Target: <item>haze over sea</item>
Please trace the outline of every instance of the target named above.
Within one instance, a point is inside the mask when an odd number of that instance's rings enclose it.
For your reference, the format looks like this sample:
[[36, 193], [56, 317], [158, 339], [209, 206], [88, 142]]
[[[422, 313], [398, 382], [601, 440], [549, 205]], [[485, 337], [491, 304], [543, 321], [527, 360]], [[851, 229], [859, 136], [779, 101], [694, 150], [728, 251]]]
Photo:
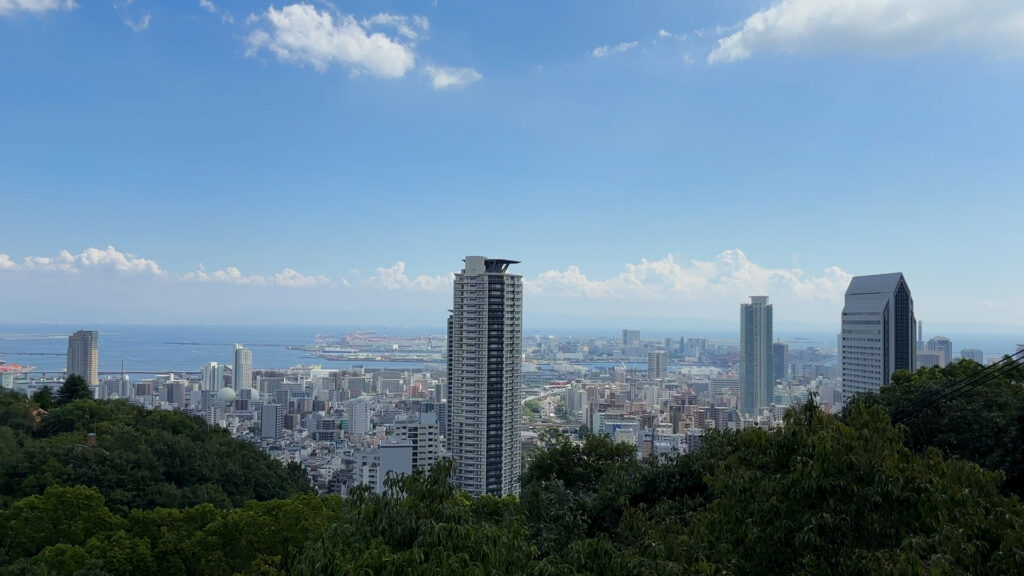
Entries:
[[[99, 349], [99, 368], [102, 373], [120, 371], [122, 360], [128, 372], [198, 371], [208, 361], [231, 364], [233, 343], [241, 343], [253, 350], [253, 364], [256, 369], [286, 368], [299, 364], [319, 364], [327, 368], [366, 367], [420, 369], [423, 363], [393, 362], [329, 361], [314, 357], [304, 350], [288, 350], [287, 346], [311, 345], [317, 333], [328, 333], [340, 336], [351, 332], [371, 330], [393, 336], [431, 336], [443, 338], [444, 327], [320, 326], [253, 326], [129, 324], [69, 325], [65, 324], [0, 324], [0, 361], [35, 366], [37, 371], [58, 372], [64, 369], [68, 335], [79, 329], [99, 330], [100, 334]], [[941, 334], [953, 340], [955, 354], [964, 348], [980, 348], [988, 356], [1012, 353], [1024, 337], [1010, 333], [997, 334], [948, 332]], [[776, 339], [789, 343], [792, 348], [816, 347], [835, 348], [836, 333], [828, 331], [779, 331], [775, 333]], [[641, 326], [642, 338], [702, 337], [716, 340], [735, 341], [738, 337], [736, 330], [715, 329], [697, 330], [644, 330]], [[617, 337], [620, 330], [537, 329], [524, 330], [526, 345], [537, 336]]]

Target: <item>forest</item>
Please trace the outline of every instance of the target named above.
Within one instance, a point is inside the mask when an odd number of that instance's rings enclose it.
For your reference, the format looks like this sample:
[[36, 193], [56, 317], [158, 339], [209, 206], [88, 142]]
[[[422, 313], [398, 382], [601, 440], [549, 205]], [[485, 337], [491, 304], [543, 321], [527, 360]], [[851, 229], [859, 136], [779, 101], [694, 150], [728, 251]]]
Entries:
[[8, 391], [0, 397], [0, 575], [243, 574], [474, 574], [598, 575], [637, 574], [765, 575], [776, 574], [1012, 574], [1024, 567], [1024, 506], [1021, 502], [1024, 438], [1024, 370], [1018, 367], [967, 393], [906, 419], [907, 409], [984, 369], [968, 360], [945, 367], [897, 374], [891, 385], [851, 403], [840, 415], [825, 414], [811, 402], [791, 410], [780, 430], [708, 431], [702, 450], [661, 460], [636, 460], [634, 448], [595, 434], [580, 443], [552, 432], [524, 470], [520, 497], [471, 497], [451, 486], [452, 463], [446, 460], [427, 473], [389, 479], [387, 492], [378, 495], [361, 489], [346, 499], [312, 494], [301, 468], [280, 466], [257, 449], [182, 413], [143, 410], [123, 402], [65, 398], [43, 413], [36, 400]]

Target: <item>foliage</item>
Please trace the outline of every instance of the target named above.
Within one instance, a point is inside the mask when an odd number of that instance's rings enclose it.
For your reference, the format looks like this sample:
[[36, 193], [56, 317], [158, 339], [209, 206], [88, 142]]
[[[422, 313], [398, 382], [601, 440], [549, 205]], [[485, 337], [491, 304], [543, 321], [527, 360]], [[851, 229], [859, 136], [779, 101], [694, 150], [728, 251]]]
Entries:
[[44, 386], [31, 395], [31, 399], [38, 407], [44, 410], [48, 410], [52, 408], [55, 403], [55, 399], [52, 391], [49, 386]]
[[[303, 494], [223, 509], [209, 503], [188, 507], [127, 508], [105, 494], [130, 489], [137, 478], [130, 475], [110, 486], [51, 486], [0, 509], [0, 574], [189, 574], [193, 575], [446, 574], [614, 575], [623, 574], [1016, 574], [1024, 561], [1024, 508], [1018, 499], [999, 492], [1000, 474], [929, 448], [920, 453], [907, 446], [908, 429], [891, 426], [883, 407], [858, 403], [841, 420], [824, 414], [811, 404], [790, 413], [782, 430], [709, 433], [702, 451], [663, 460], [636, 460], [633, 447], [614, 443], [607, 436], [590, 435], [581, 444], [555, 433], [542, 434], [542, 449], [523, 474], [521, 498], [470, 497], [450, 484], [454, 464], [444, 460], [429, 472], [388, 479], [383, 495], [358, 488], [348, 499]], [[81, 430], [98, 430], [100, 441], [124, 433], [123, 442], [160, 443], [175, 435], [214, 451], [217, 444], [202, 441], [213, 433], [192, 420], [135, 413], [122, 403], [79, 401], [54, 410], [61, 431], [72, 421], [71, 431], [48, 436], [46, 421], [30, 433], [0, 425], [0, 448], [11, 447], [25, 459], [25, 443], [80, 437]], [[47, 460], [29, 475], [68, 473]], [[170, 436], [136, 437], [121, 430], [149, 430], [156, 426]], [[260, 465], [246, 461], [233, 478], [238, 483]], [[211, 491], [201, 496], [221, 504], [221, 495]], [[131, 471], [102, 459], [122, 475]], [[176, 447], [157, 452], [176, 455]]]
[[[948, 455], [975, 462], [989, 470], [1002, 470], [1007, 476], [1005, 489], [1024, 497], [1024, 368], [1019, 363], [1016, 367], [960, 396], [924, 411], [916, 412], [906, 423], [906, 445], [920, 454], [930, 447], [937, 448]], [[869, 406], [880, 405], [890, 414], [902, 413], [921, 402], [944, 392], [959, 382], [984, 376], [984, 367], [970, 360], [962, 360], [943, 367], [923, 368], [914, 373], [897, 372], [890, 385], [882, 387], [878, 393], [865, 396], [858, 401]]]
[[[252, 445], [234, 440], [226, 431], [180, 412], [146, 410], [123, 401], [77, 400], [54, 408], [47, 415], [37, 414], [35, 405], [22, 395], [8, 393], [0, 397], [0, 447], [4, 448], [0, 464], [0, 507], [18, 498], [42, 494], [52, 486], [92, 486], [104, 497], [107, 508], [121, 515], [134, 508], [185, 507], [208, 503], [224, 508], [240, 506], [251, 500], [267, 500], [310, 491], [307, 478], [301, 468], [282, 466]], [[85, 438], [90, 433], [96, 433], [96, 444], [90, 447]]]
[[76, 400], [89, 399], [93, 398], [93, 393], [87, 382], [80, 376], [76, 374], [70, 374], [66, 379], [58, 391], [56, 405], [62, 405], [67, 404]]

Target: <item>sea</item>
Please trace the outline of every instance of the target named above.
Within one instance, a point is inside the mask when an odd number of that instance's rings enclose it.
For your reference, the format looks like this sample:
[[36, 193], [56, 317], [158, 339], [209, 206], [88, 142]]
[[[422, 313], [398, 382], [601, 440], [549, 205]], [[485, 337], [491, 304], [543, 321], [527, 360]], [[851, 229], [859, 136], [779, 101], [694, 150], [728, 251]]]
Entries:
[[[374, 331], [381, 335], [408, 337], [430, 335], [443, 338], [444, 327], [321, 326], [253, 325], [246, 326], [165, 324], [111, 324], [89, 325], [45, 324], [0, 324], [0, 361], [34, 367], [34, 372], [57, 375], [66, 367], [67, 337], [76, 330], [97, 330], [99, 334], [99, 372], [118, 373], [123, 369], [132, 374], [156, 374], [172, 372], [196, 372], [209, 362], [232, 364], [234, 343], [240, 343], [252, 350], [254, 369], [284, 369], [292, 366], [315, 364], [328, 369], [357, 367], [416, 370], [436, 370], [441, 363], [374, 361], [330, 361], [312, 356], [308, 351], [290, 349], [289, 346], [308, 346], [314, 344], [317, 333], [340, 336], [357, 331]], [[966, 347], [982, 349], [987, 358], [1015, 353], [1018, 342], [1024, 342], [1024, 333], [943, 333], [953, 341], [955, 354]], [[836, 333], [827, 331], [776, 330], [776, 339], [790, 344], [791, 349], [813, 347], [835, 349]], [[526, 342], [551, 336], [594, 337], [615, 338], [618, 333], [613, 329], [588, 333], [575, 329], [527, 329], [523, 330]], [[699, 337], [722, 341], [737, 341], [737, 334], [731, 330], [685, 331], [688, 337]], [[678, 338], [680, 334], [667, 331], [643, 331], [642, 338]]]
[[[315, 343], [316, 335], [325, 333], [339, 336], [356, 331], [374, 330], [363, 327], [170, 325], [141, 324], [77, 326], [58, 324], [0, 324], [0, 361], [34, 367], [34, 376], [43, 373], [56, 375], [66, 368], [67, 337], [78, 329], [99, 331], [99, 372], [118, 373], [123, 369], [132, 374], [159, 374], [173, 372], [197, 372], [208, 362], [232, 364], [234, 343], [241, 343], [252, 351], [254, 369], [283, 369], [298, 365], [320, 365], [327, 369], [361, 366], [378, 368], [427, 369], [441, 365], [420, 362], [352, 361], [330, 361], [313, 356], [307, 351], [289, 349], [289, 346], [309, 346]], [[396, 336], [432, 335], [430, 330], [404, 329], [398, 331], [383, 329], [378, 334]], [[441, 330], [434, 330], [433, 335], [441, 337]]]

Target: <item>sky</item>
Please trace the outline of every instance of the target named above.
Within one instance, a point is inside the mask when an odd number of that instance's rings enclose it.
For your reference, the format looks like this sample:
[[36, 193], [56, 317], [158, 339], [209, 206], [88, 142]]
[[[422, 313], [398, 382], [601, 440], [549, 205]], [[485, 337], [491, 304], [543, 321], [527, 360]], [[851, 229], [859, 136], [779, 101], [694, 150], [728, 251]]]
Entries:
[[157, 322], [442, 325], [451, 301], [451, 277], [467, 254], [521, 260], [511, 271], [524, 275], [526, 326], [608, 326], [665, 328], [738, 324], [738, 306], [751, 295], [764, 294], [775, 304], [775, 326], [837, 328], [846, 287], [852, 275], [904, 272], [919, 316], [927, 322], [1023, 332], [1020, 194], [1024, 165], [1024, 7], [1016, 0], [661, 0], [602, 2], [355, 1], [351, 2], [0, 0], [0, 316], [7, 322]]

